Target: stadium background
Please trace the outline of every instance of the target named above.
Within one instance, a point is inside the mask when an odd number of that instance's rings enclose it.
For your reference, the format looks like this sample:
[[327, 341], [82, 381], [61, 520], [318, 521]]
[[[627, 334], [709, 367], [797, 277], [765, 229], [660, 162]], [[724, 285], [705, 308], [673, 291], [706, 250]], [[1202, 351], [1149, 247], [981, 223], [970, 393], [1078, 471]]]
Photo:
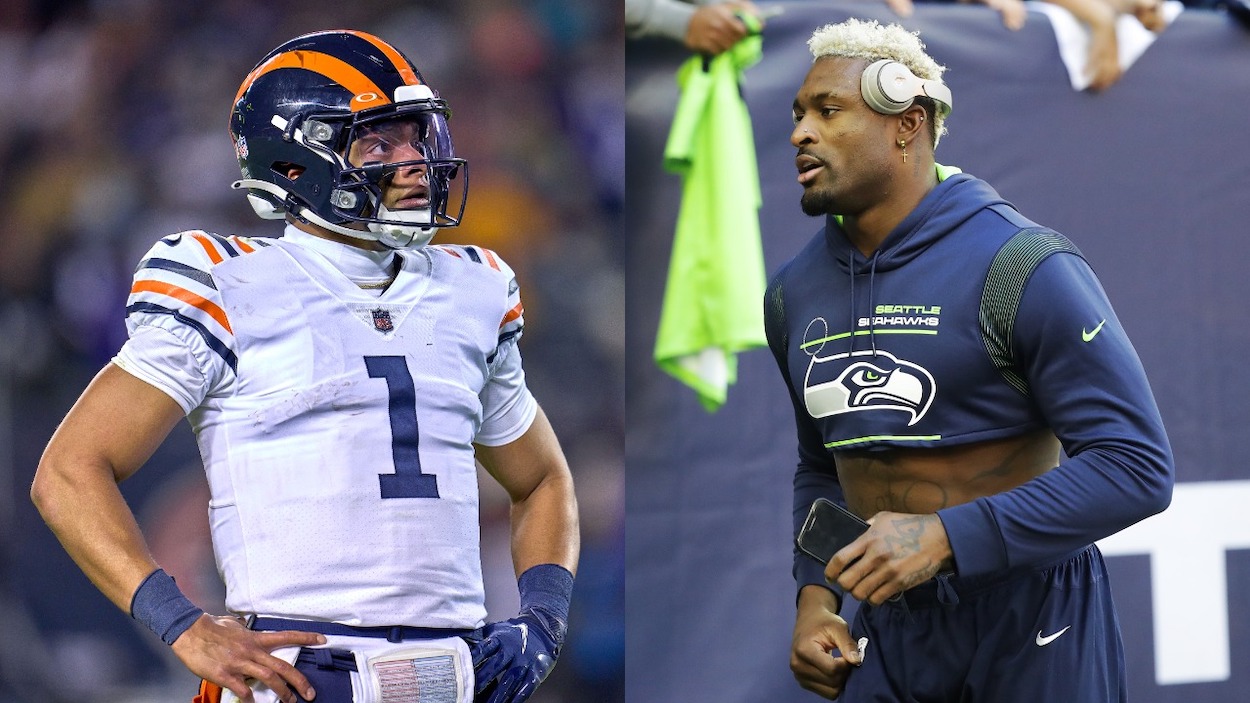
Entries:
[[[0, 703], [189, 701], [197, 684], [160, 642], [109, 604], [76, 569], [31, 507], [27, 492], [42, 447], [78, 393], [124, 341], [123, 309], [133, 265], [156, 238], [188, 228], [261, 236], [278, 234], [280, 225], [259, 220], [228, 184], [239, 176], [226, 128], [229, 105], [245, 73], [271, 48], [306, 31], [345, 27], [375, 32], [403, 50], [453, 107], [452, 129], [458, 152], [471, 162], [472, 183], [465, 226], [439, 240], [473, 242], [496, 249], [517, 271], [526, 305], [527, 329], [522, 344], [531, 386], [551, 418], [573, 467], [582, 511], [583, 551], [566, 656], [534, 701], [623, 701], [623, 374], [623, 23], [618, 3], [568, 0], [425, 2], [250, 0], [192, 3], [151, 0], [7, 0], [0, 4], [0, 633]], [[158, 557], [197, 601], [211, 610], [222, 599], [207, 537], [206, 490], [192, 435], [184, 423], [144, 469], [122, 486]], [[507, 546], [507, 497], [486, 478], [482, 520], [491, 616], [508, 618], [517, 605]]]
[[[1172, 508], [1105, 543], [1126, 646], [1131, 701], [1223, 703], [1246, 701], [1250, 677], [1250, 486], [1244, 429], [1250, 421], [1250, 316], [1245, 305], [1250, 254], [1250, 148], [1244, 120], [1250, 109], [1250, 34], [1220, 11], [1185, 10], [1114, 87], [1101, 94], [1073, 93], [1046, 18], [1033, 12], [1021, 32], [1007, 32], [996, 13], [980, 5], [920, 4], [905, 26], [920, 31], [934, 58], [947, 65], [955, 106], [937, 159], [986, 179], [1028, 216], [1070, 236], [1093, 264], [1146, 366], [1173, 443], [1179, 481]], [[628, 700], [750, 703], [818, 700], [798, 688], [787, 667], [795, 600], [791, 564], [790, 492], [795, 456], [792, 412], [774, 363], [763, 348], [740, 355], [739, 380], [719, 413], [706, 414], [691, 391], [659, 371], [651, 361], [681, 182], [659, 168], [677, 94], [673, 73], [685, 55], [671, 42], [640, 41], [627, 44], [626, 75], [628, 232], [627, 271], [627, 652]], [[812, 237], [821, 224], [800, 214], [788, 108], [811, 60], [804, 43], [815, 27], [849, 17], [898, 19], [879, 2], [787, 2], [764, 31], [764, 59], [746, 72], [743, 91], [752, 115], [763, 190], [761, 221], [766, 265], [770, 274]]]

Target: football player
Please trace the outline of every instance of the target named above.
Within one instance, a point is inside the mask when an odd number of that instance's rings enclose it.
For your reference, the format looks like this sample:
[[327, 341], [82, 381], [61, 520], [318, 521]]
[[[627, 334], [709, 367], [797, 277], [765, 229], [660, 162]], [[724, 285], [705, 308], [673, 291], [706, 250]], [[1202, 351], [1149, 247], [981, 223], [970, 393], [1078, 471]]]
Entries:
[[[580, 537], [571, 474], [550, 424], [527, 387], [518, 346], [524, 314], [514, 273], [495, 253], [477, 246], [428, 246], [438, 228], [459, 225], [467, 193], [468, 165], [453, 152], [448, 107], [403, 53], [365, 32], [338, 30], [303, 35], [274, 49], [245, 77], [230, 115], [230, 130], [243, 176], [236, 184], [262, 218], [286, 220], [281, 238], [259, 239], [188, 230], [159, 240], [139, 263], [126, 309], [129, 340], [73, 406], [44, 451], [31, 496], [71, 556], [106, 597], [156, 633], [203, 682], [198, 701], [320, 701], [524, 701], [547, 675], [563, 645]], [[216, 560], [226, 586], [226, 615], [207, 614], [188, 600], [152, 557], [117, 484], [136, 472], [184, 415], [195, 430], [211, 492], [209, 511]], [[507, 490], [512, 502], [512, 550], [522, 605], [515, 619], [487, 624], [481, 571], [476, 460]]]
[[[875, 700], [1054, 701], [1126, 701], [1124, 656], [1109, 578], [1096, 542], [1168, 507], [1176, 471], [1167, 435], [1142, 365], [1095, 273], [1070, 239], [1025, 217], [984, 181], [936, 162], [934, 154], [952, 107], [952, 92], [917, 34], [900, 25], [853, 19], [817, 28], [808, 40], [812, 61], [794, 99], [791, 137], [803, 213], [824, 218], [825, 228], [774, 275], [765, 298], [767, 338], [792, 399], [799, 459], [793, 478], [795, 529], [799, 535], [810, 506], [822, 499], [838, 503], [870, 524], [851, 543], [823, 550], [827, 564], [796, 552], [797, 607], [790, 662], [799, 685], [824, 697], [851, 702]], [[850, 624], [839, 614], [848, 593], [862, 604]]]

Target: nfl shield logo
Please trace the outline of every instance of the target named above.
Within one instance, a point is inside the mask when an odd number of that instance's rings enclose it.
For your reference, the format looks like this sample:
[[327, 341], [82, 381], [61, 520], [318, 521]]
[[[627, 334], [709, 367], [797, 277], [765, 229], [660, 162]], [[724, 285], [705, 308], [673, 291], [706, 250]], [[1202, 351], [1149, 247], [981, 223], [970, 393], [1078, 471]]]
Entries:
[[372, 318], [375, 329], [384, 333], [393, 331], [393, 323], [389, 311], [384, 309], [376, 309], [372, 311]]

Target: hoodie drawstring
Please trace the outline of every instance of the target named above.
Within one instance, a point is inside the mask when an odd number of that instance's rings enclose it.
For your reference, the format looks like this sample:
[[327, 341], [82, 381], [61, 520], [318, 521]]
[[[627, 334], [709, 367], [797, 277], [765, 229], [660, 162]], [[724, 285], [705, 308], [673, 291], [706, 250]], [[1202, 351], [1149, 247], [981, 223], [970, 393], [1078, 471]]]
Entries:
[[[876, 357], [878, 353], [875, 343], [875, 319], [873, 309], [873, 304], [875, 289], [875, 271], [878, 258], [875, 251], [870, 260], [869, 273], [868, 309], [869, 333], [872, 356]], [[855, 349], [855, 338], [858, 333], [855, 300], [855, 280], [856, 274], [854, 256], [853, 254], [849, 257], [850, 283], [850, 346], [849, 353], [853, 356]]]
[[854, 254], [852, 253], [848, 260], [850, 275], [850, 312], [849, 335], [849, 355], [853, 356], [855, 348], [856, 326], [855, 287], [855, 282], [856, 270], [855, 272]]
[[960, 599], [958, 593], [953, 585], [949, 581], [952, 573], [944, 573], [936, 576], [938, 602], [950, 608], [952, 608], [960, 603]]
[[877, 349], [875, 343], [875, 317], [873, 301], [874, 297], [875, 271], [878, 258], [875, 251], [870, 263], [868, 301], [869, 332], [872, 354], [873, 358], [877, 356]]

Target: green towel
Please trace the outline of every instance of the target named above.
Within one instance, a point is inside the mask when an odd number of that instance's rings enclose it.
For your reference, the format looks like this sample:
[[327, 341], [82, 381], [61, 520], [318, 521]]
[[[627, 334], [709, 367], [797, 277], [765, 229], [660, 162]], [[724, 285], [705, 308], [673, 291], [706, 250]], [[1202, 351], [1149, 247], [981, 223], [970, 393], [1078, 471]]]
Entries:
[[758, 216], [761, 197], [752, 129], [748, 110], [738, 90], [742, 71], [761, 60], [763, 39], [755, 33], [714, 58], [692, 57], [678, 69], [677, 80], [682, 91], [664, 154], [664, 169], [683, 176], [683, 189], [654, 354], [659, 367], [695, 390], [706, 410], [713, 412], [725, 403], [728, 387], [737, 380], [737, 352], [766, 345], [763, 322], [763, 299], [766, 283]]

